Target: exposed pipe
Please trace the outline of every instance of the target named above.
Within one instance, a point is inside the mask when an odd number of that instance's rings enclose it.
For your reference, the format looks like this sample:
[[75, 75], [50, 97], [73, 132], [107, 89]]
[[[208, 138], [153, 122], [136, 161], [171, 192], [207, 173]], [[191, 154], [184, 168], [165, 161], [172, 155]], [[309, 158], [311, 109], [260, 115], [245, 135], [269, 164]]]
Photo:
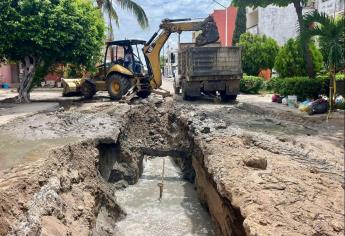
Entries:
[[163, 199], [162, 198], [164, 183], [164, 174], [165, 164], [165, 160], [163, 157], [163, 166], [162, 170], [161, 183], [158, 183], [158, 184], [160, 191], [159, 196], [159, 200]]

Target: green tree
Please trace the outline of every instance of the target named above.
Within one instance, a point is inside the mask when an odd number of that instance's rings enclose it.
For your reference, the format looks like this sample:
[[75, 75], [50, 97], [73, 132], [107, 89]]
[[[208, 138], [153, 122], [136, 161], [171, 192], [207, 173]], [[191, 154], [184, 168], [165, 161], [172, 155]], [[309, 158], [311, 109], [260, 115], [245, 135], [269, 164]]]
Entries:
[[148, 19], [145, 12], [140, 5], [139, 5], [135, 2], [131, 0], [96, 0], [97, 5], [99, 9], [101, 9], [102, 13], [106, 15], [109, 21], [109, 25], [108, 26], [109, 30], [108, 33], [108, 37], [109, 41], [114, 39], [114, 34], [113, 30], [112, 21], [113, 19], [115, 21], [116, 25], [119, 25], [119, 18], [115, 8], [113, 2], [122, 9], [128, 10], [133, 13], [137, 20], [140, 26], [144, 29], [148, 27]]
[[261, 69], [272, 69], [274, 65], [275, 59], [278, 53], [279, 49], [277, 42], [273, 39], [265, 36], [255, 35], [249, 33], [245, 33], [240, 36], [239, 45], [243, 47], [242, 54], [242, 58], [243, 68], [244, 72], [250, 75], [257, 76]]
[[90, 69], [99, 60], [104, 38], [105, 28], [104, 20], [99, 17], [100, 12], [97, 8], [93, 7], [92, 2], [88, 0], [43, 0], [0, 0], [0, 58], [6, 58], [7, 60], [22, 61], [24, 68], [24, 76], [20, 83], [19, 94], [18, 98], [20, 102], [30, 102], [30, 90], [37, 68], [48, 62], [49, 64], [58, 63], [72, 63], [85, 66]]
[[[304, 62], [303, 56], [303, 52], [299, 42], [295, 39], [290, 39], [284, 46], [280, 48], [278, 55], [277, 55], [274, 68], [275, 68], [281, 77], [307, 76], [306, 64]], [[315, 72], [319, 72], [321, 70], [323, 62], [323, 58], [321, 53], [314, 44], [309, 44], [309, 49], [311, 53], [313, 61], [313, 65]]]
[[235, 45], [238, 43], [241, 35], [246, 32], [246, 11], [245, 7], [241, 6], [243, 7], [239, 7], [237, 11], [237, 14], [235, 26], [235, 30], [233, 38], [233, 40], [232, 44]]
[[[305, 31], [307, 27], [304, 22], [303, 19], [303, 6], [305, 6], [308, 2], [308, 0], [234, 0], [233, 3], [238, 6], [242, 6], [265, 7], [271, 4], [278, 6], [283, 7], [287, 6], [292, 3], [294, 5], [298, 19], [300, 32], [301, 32]], [[313, 66], [312, 58], [311, 53], [308, 46], [308, 41], [301, 40], [301, 44], [303, 52], [303, 55], [306, 66], [308, 76], [312, 78], [315, 77], [315, 72]]]
[[345, 21], [345, 17], [341, 16], [339, 19], [333, 18], [325, 14], [314, 11], [304, 16], [305, 25], [309, 25], [308, 29], [305, 33], [305, 38], [310, 39], [316, 36], [324, 56], [326, 66], [330, 76], [330, 103], [331, 109], [333, 108], [336, 91], [336, 82], [335, 75], [340, 69], [344, 69], [345, 63], [345, 33], [344, 29]]

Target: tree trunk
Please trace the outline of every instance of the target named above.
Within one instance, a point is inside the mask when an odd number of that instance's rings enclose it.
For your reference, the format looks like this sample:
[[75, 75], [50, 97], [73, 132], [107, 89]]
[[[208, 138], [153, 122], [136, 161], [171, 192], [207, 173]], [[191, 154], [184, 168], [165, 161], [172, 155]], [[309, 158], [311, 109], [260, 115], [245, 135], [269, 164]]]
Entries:
[[[109, 22], [109, 26], [108, 39], [109, 41], [113, 41], [114, 39], [114, 33], [112, 23], [112, 17], [110, 11], [108, 11]], [[114, 58], [114, 48], [112, 47], [110, 47], [110, 50], [111, 60], [115, 59]], [[112, 1], [110, 1], [111, 3], [111, 7], [112, 5]]]
[[21, 103], [29, 103], [30, 101], [30, 90], [31, 86], [35, 73], [38, 62], [36, 58], [33, 56], [26, 56], [24, 59], [23, 63], [24, 69], [24, 76], [20, 82], [20, 85], [18, 93], [18, 101]]
[[96, 0], [96, 1], [98, 8], [102, 10], [103, 4], [104, 4], [104, 0]]
[[[310, 78], [314, 78], [315, 77], [315, 73], [313, 63], [312, 56], [310, 50], [308, 46], [308, 42], [303, 40], [304, 41], [300, 42], [302, 47], [304, 58], [306, 65], [306, 67], [307, 73]], [[306, 27], [303, 20], [303, 8], [300, 0], [294, 0], [293, 2], [298, 18], [298, 20], [300, 28], [300, 33], [303, 33], [306, 29]]]
[[330, 87], [329, 85], [330, 90], [329, 101], [330, 109], [332, 112], [335, 108], [335, 104], [336, 88], [336, 83], [335, 74], [336, 74], [335, 70], [335, 66], [330, 66]]

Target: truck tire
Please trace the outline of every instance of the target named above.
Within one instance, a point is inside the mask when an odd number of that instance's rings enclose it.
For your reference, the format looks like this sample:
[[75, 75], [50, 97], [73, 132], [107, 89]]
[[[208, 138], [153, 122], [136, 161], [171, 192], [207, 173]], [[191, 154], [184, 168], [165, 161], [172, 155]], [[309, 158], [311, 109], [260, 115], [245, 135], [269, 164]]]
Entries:
[[80, 90], [82, 94], [85, 99], [90, 99], [96, 94], [96, 90], [95, 85], [90, 82], [86, 80], [81, 86]]
[[189, 92], [188, 94], [188, 83], [185, 81], [183, 81], [182, 86], [182, 96], [183, 100], [190, 101], [194, 100], [193, 99], [193, 96], [190, 96]]
[[174, 94], [178, 95], [179, 93], [180, 95], [181, 87], [178, 86], [176, 82], [176, 78], [174, 78], [173, 86], [174, 90]]
[[237, 99], [237, 95], [228, 95], [224, 92], [222, 92], [221, 95], [221, 100], [224, 102], [235, 101]]
[[193, 97], [189, 96], [186, 90], [187, 89], [183, 89], [182, 87], [182, 96], [183, 100], [190, 101], [194, 100], [193, 99]]
[[179, 87], [174, 86], [174, 94], [179, 95], [177, 94], [181, 94], [180, 93], [181, 88]]
[[115, 100], [119, 100], [127, 93], [131, 86], [131, 82], [130, 78], [128, 78], [122, 75], [118, 74], [114, 74], [107, 78], [107, 89], [111, 99]]

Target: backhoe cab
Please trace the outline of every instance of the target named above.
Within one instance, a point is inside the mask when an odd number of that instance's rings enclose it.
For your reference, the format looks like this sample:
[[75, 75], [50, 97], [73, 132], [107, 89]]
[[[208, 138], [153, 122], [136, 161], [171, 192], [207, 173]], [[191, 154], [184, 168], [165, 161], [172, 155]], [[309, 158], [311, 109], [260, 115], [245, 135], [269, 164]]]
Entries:
[[[121, 40], [119, 41], [115, 41], [107, 42], [107, 45], [104, 58], [104, 63], [98, 67], [98, 72], [91, 78], [82, 80], [80, 88], [81, 92], [85, 98], [92, 98], [97, 91], [107, 91], [112, 99], [117, 100], [121, 99], [132, 87], [140, 86], [138, 80], [142, 80], [144, 76], [144, 65], [141, 60], [140, 53], [141, 48], [145, 43], [145, 41], [139, 40]], [[146, 89], [143, 88], [140, 94], [144, 98], [149, 95], [149, 89], [146, 85]]]

